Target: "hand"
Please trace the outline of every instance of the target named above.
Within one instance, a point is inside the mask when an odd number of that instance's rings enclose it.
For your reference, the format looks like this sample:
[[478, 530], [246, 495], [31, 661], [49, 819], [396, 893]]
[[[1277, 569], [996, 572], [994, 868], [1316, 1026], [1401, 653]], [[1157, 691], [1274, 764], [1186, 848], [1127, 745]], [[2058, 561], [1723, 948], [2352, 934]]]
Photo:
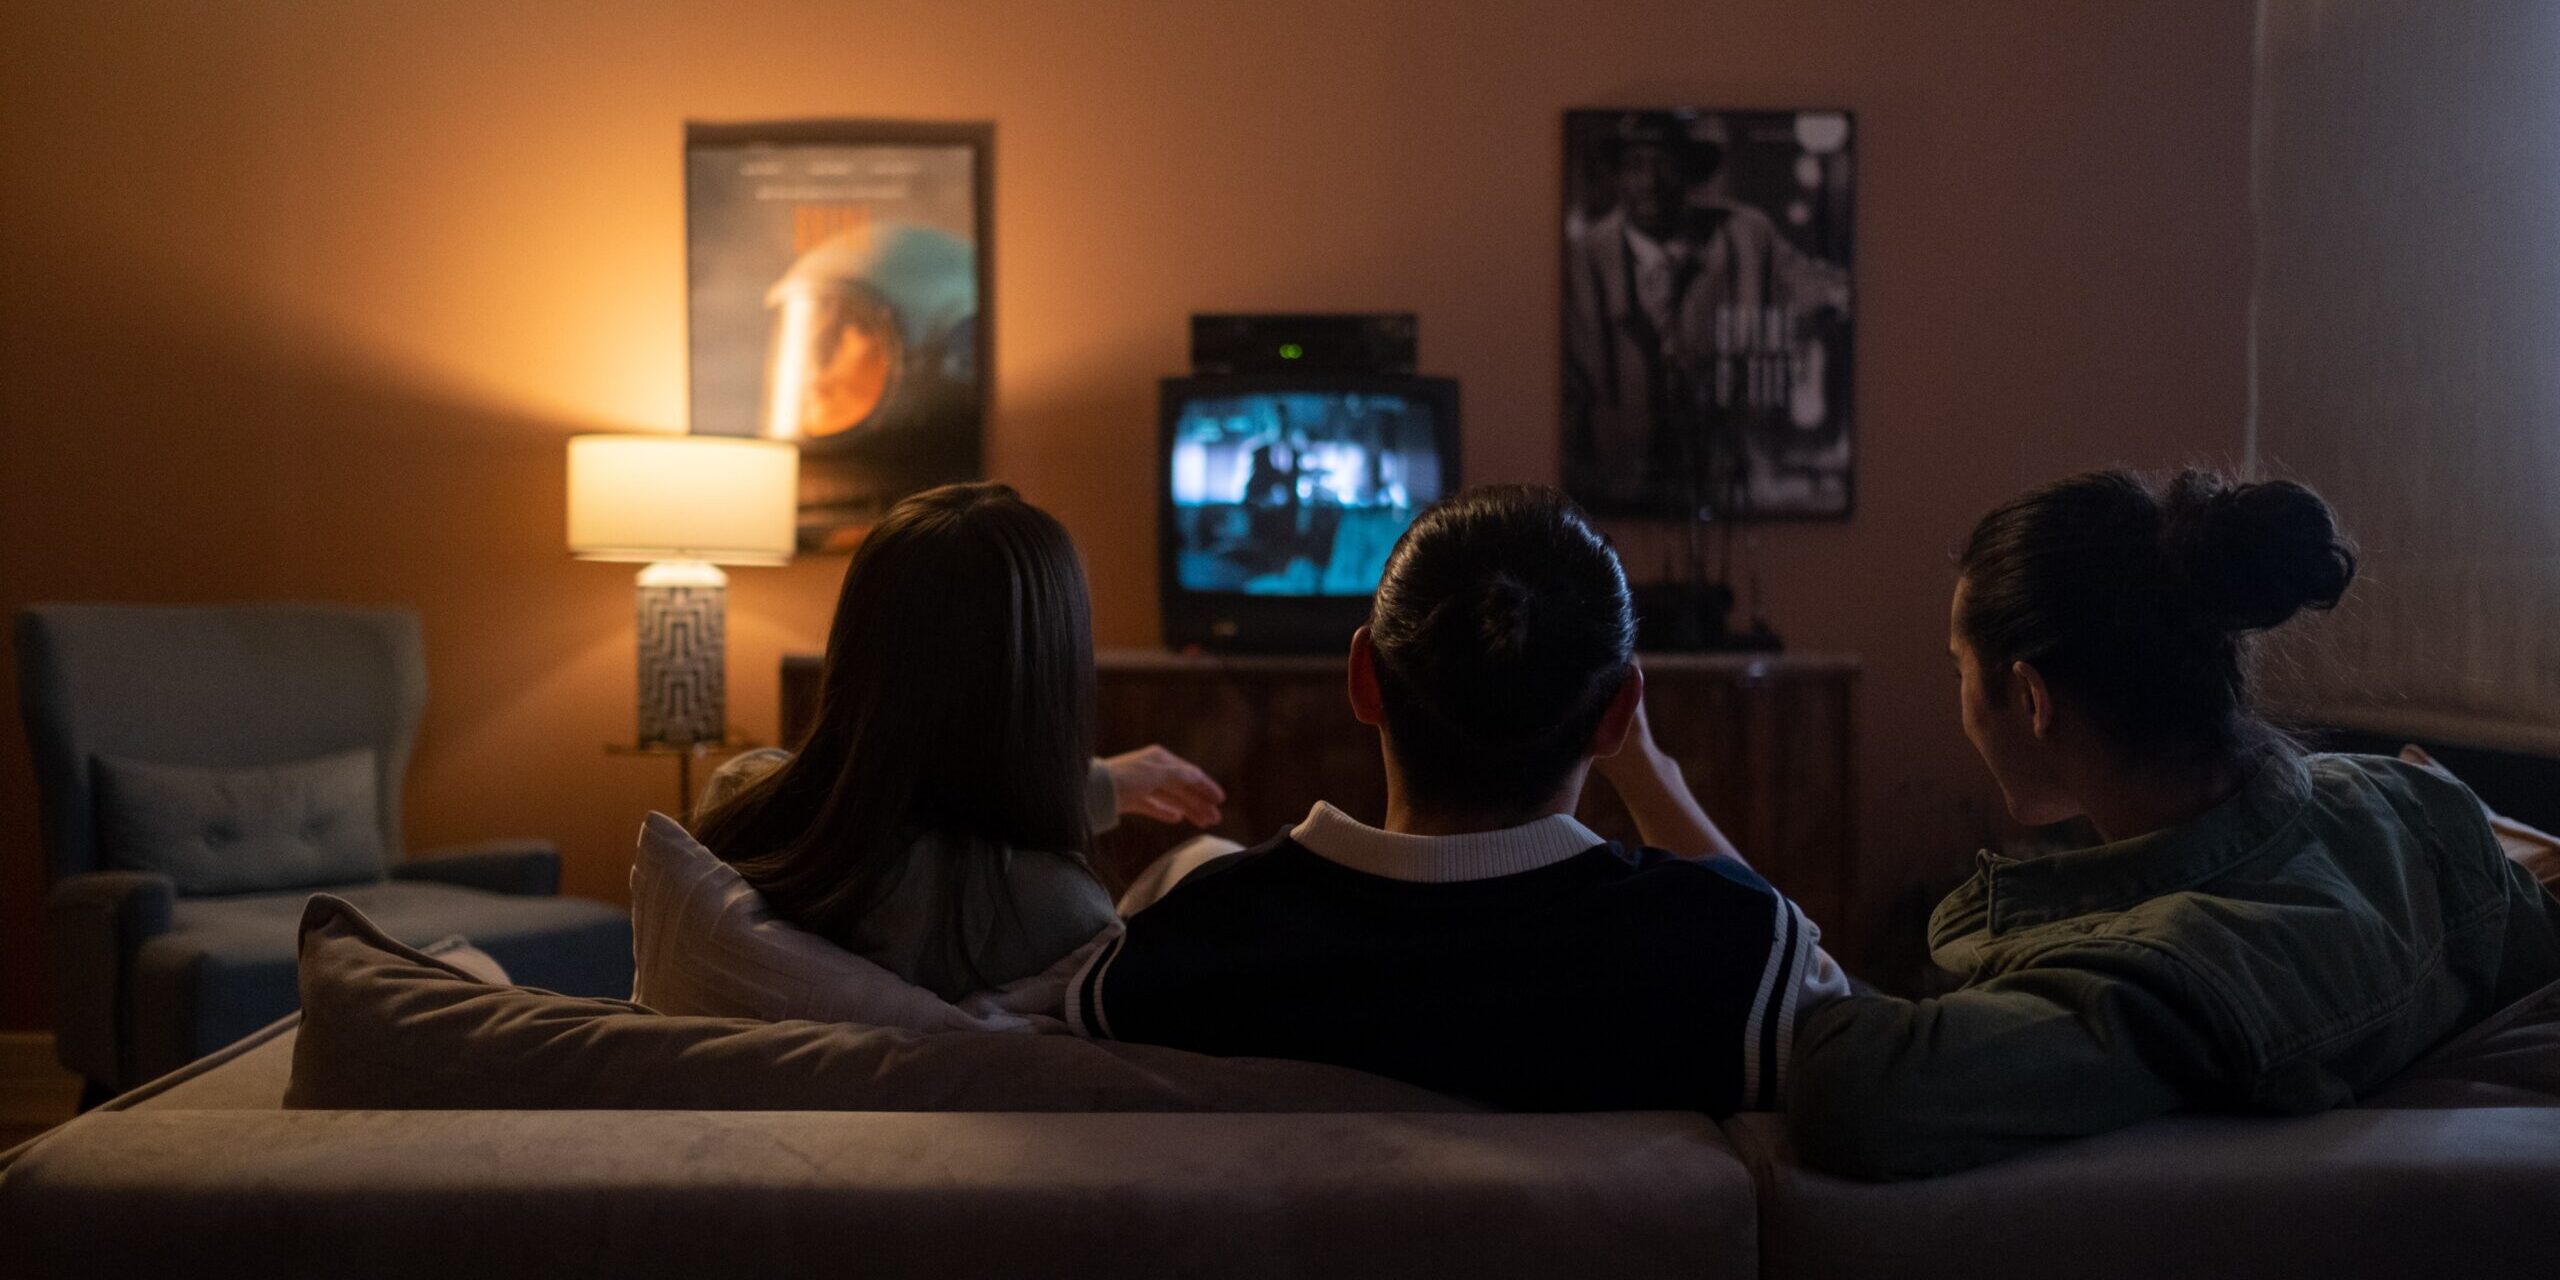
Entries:
[[1101, 762], [1113, 780], [1120, 814], [1143, 816], [1166, 822], [1187, 822], [1206, 828], [1220, 821], [1224, 790], [1201, 769], [1160, 746], [1151, 745], [1136, 751], [1106, 758]]

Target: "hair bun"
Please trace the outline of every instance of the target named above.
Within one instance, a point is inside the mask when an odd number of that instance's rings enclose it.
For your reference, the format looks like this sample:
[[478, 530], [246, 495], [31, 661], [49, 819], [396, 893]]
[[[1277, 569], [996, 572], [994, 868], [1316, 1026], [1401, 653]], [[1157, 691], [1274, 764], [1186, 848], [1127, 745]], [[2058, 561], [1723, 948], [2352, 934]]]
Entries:
[[1535, 594], [1527, 584], [1508, 574], [1498, 574], [1484, 581], [1476, 594], [1475, 609], [1484, 654], [1497, 662], [1508, 662], [1524, 657], [1529, 646]]
[[2353, 579], [2357, 563], [2354, 551], [2339, 533], [2329, 505], [2309, 488], [2287, 480], [2229, 486], [2209, 473], [2186, 471], [2177, 475], [2163, 504], [2163, 541], [2172, 575], [2192, 601], [2196, 621], [2209, 629], [2232, 633], [2275, 628], [2305, 608], [2326, 610], [2337, 606]]

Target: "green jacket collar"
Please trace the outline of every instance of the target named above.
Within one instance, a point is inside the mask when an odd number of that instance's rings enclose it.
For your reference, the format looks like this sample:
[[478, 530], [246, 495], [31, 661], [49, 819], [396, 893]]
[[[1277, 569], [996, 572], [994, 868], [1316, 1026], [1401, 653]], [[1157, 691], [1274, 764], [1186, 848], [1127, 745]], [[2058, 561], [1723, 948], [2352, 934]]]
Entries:
[[2015, 858], [1981, 850], [1975, 875], [1940, 904], [1931, 921], [1930, 946], [1938, 965], [1962, 973], [1975, 969], [1980, 945], [2003, 935], [2078, 916], [2123, 911], [2150, 899], [2204, 885], [2253, 859], [2302, 813], [2310, 797], [2309, 773], [2299, 756], [2275, 753], [2230, 798], [2187, 823], [2119, 841], [2035, 857]]

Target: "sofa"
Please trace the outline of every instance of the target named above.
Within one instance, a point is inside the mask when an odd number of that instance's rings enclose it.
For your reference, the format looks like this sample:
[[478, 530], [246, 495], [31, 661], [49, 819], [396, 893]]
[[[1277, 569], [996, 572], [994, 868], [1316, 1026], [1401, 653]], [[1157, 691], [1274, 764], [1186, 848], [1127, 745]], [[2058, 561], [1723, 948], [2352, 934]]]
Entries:
[[288, 1021], [8, 1154], [0, 1165], [0, 1256], [12, 1276], [571, 1276], [864, 1275], [1803, 1276], [2547, 1276], [2560, 1243], [2560, 1099], [2536, 1108], [2341, 1111], [2298, 1120], [2182, 1117], [1927, 1183], [1865, 1184], [1828, 1177], [1793, 1162], [1777, 1118], [1751, 1114], [1721, 1126], [1697, 1114], [1083, 1114], [687, 1111], [294, 1111], [280, 1107], [296, 1029]]
[[[1496, 1114], [1334, 1068], [1243, 1062], [1022, 1033], [889, 1031], [814, 1022], [692, 1019], [475, 983], [318, 901], [304, 919], [303, 1011], [0, 1157], [0, 1273], [15, 1276], [1261, 1275], [2079, 1277], [2548, 1274], [2560, 1249], [2560, 984], [2449, 1043], [2366, 1106], [2301, 1119], [2184, 1115], [1934, 1181], [1874, 1185], [1825, 1176], [1794, 1159], [1779, 1116], [1677, 1113]], [[595, 1049], [626, 1031], [654, 1044], [623, 1089], [647, 1105], [594, 1110], [549, 1053]], [[794, 1109], [753, 1110], [754, 1097], [705, 1094], [676, 1077], [743, 1049]], [[1018, 1068], [1034, 1061], [1089, 1075], [1093, 1111]], [[329, 947], [388, 957], [373, 975], [333, 983]], [[473, 1020], [505, 1033], [467, 1043], [433, 1038]], [[553, 1014], [575, 1017], [527, 1043], [506, 1038]], [[853, 1108], [810, 1109], [813, 1081]], [[1016, 1095], [1049, 1110], [997, 1109]]]

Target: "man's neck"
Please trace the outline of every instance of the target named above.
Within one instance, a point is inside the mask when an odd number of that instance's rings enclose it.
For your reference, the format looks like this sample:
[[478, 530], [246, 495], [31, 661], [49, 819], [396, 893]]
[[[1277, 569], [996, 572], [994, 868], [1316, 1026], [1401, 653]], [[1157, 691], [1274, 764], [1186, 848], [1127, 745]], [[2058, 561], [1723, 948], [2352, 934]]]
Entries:
[[1559, 814], [1571, 814], [1577, 808], [1587, 766], [1578, 766], [1558, 791], [1542, 803], [1518, 808], [1484, 808], [1434, 805], [1418, 801], [1391, 763], [1387, 778], [1387, 807], [1383, 829], [1393, 833], [1423, 836], [1447, 836], [1506, 830]]

